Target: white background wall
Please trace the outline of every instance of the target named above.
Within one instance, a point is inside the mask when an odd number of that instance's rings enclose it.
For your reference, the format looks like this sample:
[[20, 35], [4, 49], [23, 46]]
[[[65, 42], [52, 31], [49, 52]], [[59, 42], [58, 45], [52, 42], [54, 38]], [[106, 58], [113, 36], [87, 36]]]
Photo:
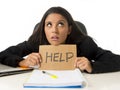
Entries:
[[119, 0], [0, 0], [0, 51], [4, 50], [5, 49], [10, 46], [15, 45], [23, 41], [28, 39], [28, 38], [31, 34], [36, 23], [38, 23], [41, 19], [46, 10], [52, 6], [61, 6], [67, 9], [72, 15], [74, 19], [80, 21], [85, 24], [86, 27], [89, 35], [93, 37], [97, 42], [97, 44], [101, 47], [105, 49], [108, 49], [115, 53], [120, 54], [120, 32], [119, 34], [120, 26], [120, 4]]

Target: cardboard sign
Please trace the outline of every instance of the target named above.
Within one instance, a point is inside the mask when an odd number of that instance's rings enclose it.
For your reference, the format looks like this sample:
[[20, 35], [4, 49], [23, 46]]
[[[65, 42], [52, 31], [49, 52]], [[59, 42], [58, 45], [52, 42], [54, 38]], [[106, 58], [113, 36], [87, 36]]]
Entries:
[[42, 60], [40, 69], [43, 70], [70, 70], [75, 69], [74, 64], [76, 56], [76, 45], [60, 45], [56, 46], [50, 45], [40, 45], [39, 48], [39, 53], [41, 54]]

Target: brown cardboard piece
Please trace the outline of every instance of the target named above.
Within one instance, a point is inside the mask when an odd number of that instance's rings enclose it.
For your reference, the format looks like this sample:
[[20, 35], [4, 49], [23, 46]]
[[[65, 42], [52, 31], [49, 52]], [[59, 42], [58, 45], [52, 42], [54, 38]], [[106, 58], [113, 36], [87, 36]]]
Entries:
[[40, 45], [39, 48], [39, 53], [41, 54], [42, 60], [40, 69], [43, 70], [71, 70], [75, 69], [74, 64], [76, 56], [76, 45], [60, 45], [56, 46], [50, 45]]

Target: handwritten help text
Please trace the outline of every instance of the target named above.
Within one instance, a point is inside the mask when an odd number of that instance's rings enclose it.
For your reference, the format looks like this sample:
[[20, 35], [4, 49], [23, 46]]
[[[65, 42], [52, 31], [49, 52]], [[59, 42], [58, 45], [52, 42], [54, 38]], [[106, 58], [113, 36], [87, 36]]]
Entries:
[[[74, 55], [74, 53], [72, 52], [61, 53], [57, 52], [59, 53], [54, 53], [46, 52], [46, 57], [45, 61], [46, 63], [49, 62], [69, 62], [70, 59], [71, 61], [71, 59]], [[64, 56], [64, 57], [63, 58], [63, 56]]]

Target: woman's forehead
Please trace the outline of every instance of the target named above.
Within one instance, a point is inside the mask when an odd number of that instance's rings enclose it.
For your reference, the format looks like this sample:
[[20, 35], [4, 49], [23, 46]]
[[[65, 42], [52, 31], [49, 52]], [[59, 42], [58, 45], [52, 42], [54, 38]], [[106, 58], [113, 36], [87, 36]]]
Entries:
[[45, 21], [52, 21], [50, 20], [55, 21], [60, 21], [58, 20], [62, 21], [66, 21], [65, 17], [60, 14], [56, 13], [51, 13], [53, 14], [50, 14], [47, 16]]

